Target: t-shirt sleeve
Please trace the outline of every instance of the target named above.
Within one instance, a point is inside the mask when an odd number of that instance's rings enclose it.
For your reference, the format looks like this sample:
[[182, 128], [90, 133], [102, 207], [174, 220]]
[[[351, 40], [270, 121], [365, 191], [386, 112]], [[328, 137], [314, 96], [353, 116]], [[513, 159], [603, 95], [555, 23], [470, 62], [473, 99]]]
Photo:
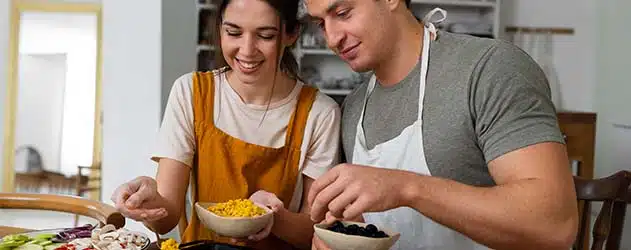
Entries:
[[521, 148], [544, 142], [564, 142], [558, 123], [555, 108], [551, 98], [550, 86], [545, 74], [538, 64], [522, 50], [511, 44], [499, 42], [488, 51], [478, 65], [476, 70], [472, 77], [471, 102], [472, 111], [475, 118], [475, 128], [478, 138], [479, 145], [483, 151], [487, 163], [502, 155]]
[[304, 166], [302, 173], [314, 179], [316, 179], [330, 169], [339, 163], [340, 145], [340, 132], [341, 112], [338, 105], [331, 105], [325, 112], [321, 112], [315, 118], [317, 122], [315, 128], [307, 153], [305, 157]]
[[188, 166], [192, 166], [193, 157], [195, 152], [194, 124], [192, 102], [192, 74], [186, 74], [176, 80], [173, 85], [166, 106], [162, 123], [158, 133], [158, 138], [156, 148], [151, 159], [157, 162], [162, 158], [167, 158], [179, 161]]

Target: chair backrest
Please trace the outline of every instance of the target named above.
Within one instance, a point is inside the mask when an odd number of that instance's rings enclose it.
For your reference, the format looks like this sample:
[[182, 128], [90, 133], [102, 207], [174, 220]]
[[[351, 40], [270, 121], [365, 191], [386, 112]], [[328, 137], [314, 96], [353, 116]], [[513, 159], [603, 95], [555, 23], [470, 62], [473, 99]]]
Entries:
[[[100, 199], [101, 183], [101, 166], [77, 166], [77, 174], [78, 175], [74, 176], [75, 182], [75, 188], [76, 190], [75, 195], [82, 197], [84, 197], [88, 192], [97, 191]], [[84, 171], [88, 169], [88, 172]]]
[[118, 228], [122, 228], [125, 224], [125, 218], [113, 207], [107, 204], [96, 201], [74, 196], [59, 195], [53, 194], [16, 193], [0, 193], [0, 208], [42, 210], [62, 212], [86, 216], [97, 220], [101, 226], [107, 224], [111, 224]]
[[583, 204], [578, 211], [582, 211], [578, 234], [574, 249], [583, 250], [584, 237], [587, 231], [590, 226], [587, 219], [591, 217], [589, 213], [590, 202], [603, 202], [602, 208], [599, 212], [592, 231], [593, 241], [591, 245], [591, 249], [602, 249], [606, 241], [606, 250], [620, 249], [619, 247], [627, 204], [631, 203], [631, 172], [627, 171], [620, 171], [607, 177], [595, 179], [587, 179], [575, 176], [574, 181], [578, 200]]

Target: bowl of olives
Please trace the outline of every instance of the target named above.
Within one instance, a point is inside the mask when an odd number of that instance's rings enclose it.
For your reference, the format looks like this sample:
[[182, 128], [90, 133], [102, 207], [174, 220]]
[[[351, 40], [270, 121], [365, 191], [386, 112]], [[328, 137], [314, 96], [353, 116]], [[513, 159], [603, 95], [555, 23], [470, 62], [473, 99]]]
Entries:
[[314, 225], [315, 235], [333, 250], [360, 250], [386, 250], [391, 248], [399, 238], [400, 234], [383, 227], [378, 227], [372, 224], [346, 221], [337, 221], [332, 224], [318, 224]]

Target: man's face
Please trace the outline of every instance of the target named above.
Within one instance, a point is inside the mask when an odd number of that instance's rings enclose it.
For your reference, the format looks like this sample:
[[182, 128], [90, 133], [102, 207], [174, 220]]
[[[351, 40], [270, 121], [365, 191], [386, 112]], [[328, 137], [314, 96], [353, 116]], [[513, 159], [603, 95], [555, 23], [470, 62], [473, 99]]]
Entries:
[[308, 13], [312, 19], [322, 30], [327, 42], [328, 46], [345, 61], [346, 61], [353, 70], [357, 72], [362, 72], [373, 70], [379, 63], [379, 59], [385, 50], [387, 51], [389, 43], [385, 38], [389, 35], [386, 28], [389, 11], [383, 0], [305, 0]]

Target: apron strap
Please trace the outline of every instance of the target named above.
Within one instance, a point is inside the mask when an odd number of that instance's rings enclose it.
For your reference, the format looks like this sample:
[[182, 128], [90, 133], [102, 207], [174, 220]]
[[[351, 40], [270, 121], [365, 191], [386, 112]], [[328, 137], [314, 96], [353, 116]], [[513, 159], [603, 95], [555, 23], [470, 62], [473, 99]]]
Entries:
[[[210, 72], [195, 72], [193, 79], [193, 105], [195, 136], [196, 144], [200, 145], [202, 136], [201, 135], [203, 126], [200, 124], [206, 124], [206, 126], [214, 126], [214, 95], [215, 93], [214, 74], [211, 70]], [[193, 160], [189, 185], [191, 212], [191, 217], [195, 216], [195, 209], [194, 205], [198, 198], [196, 187], [197, 187], [198, 156], [195, 152]], [[181, 237], [183, 236], [188, 225], [188, 216], [186, 212], [187, 204], [184, 204], [178, 224], [178, 229]]]
[[440, 20], [435, 21], [435, 23], [440, 23], [445, 20], [447, 16], [447, 12], [444, 10], [440, 8], [435, 8], [425, 15], [425, 16], [422, 20], [423, 24], [429, 29], [430, 33], [434, 34], [434, 36], [437, 32], [437, 30], [434, 24], [431, 20], [434, 14], [438, 12], [442, 14], [442, 18], [438, 19]]
[[290, 119], [287, 130], [285, 138], [285, 145], [295, 149], [300, 149], [303, 141], [305, 128], [306, 128], [306, 122], [313, 104], [317, 95], [318, 90], [315, 88], [307, 85], [303, 85], [300, 93], [298, 98], [295, 110]]

